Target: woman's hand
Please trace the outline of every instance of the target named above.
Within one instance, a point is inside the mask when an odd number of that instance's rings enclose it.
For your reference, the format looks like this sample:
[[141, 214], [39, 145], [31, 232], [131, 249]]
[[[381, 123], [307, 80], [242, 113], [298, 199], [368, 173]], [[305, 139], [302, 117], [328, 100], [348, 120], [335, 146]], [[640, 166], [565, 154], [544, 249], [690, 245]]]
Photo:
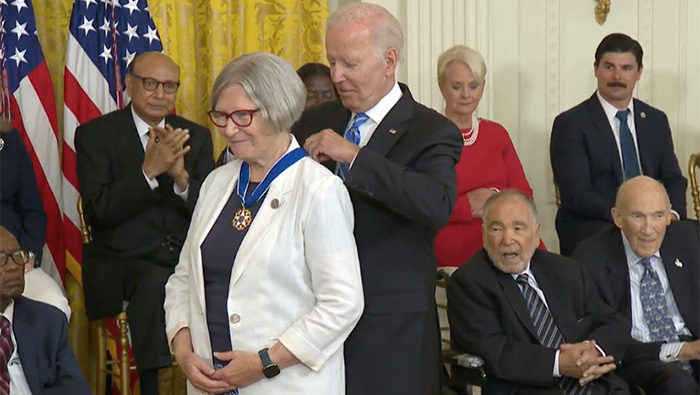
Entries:
[[214, 380], [226, 383], [231, 386], [242, 388], [254, 383], [264, 378], [262, 363], [258, 354], [256, 353], [240, 351], [231, 351], [227, 352], [215, 352], [214, 355], [217, 359], [224, 362], [230, 361], [224, 368], [218, 370], [210, 376]]
[[228, 392], [237, 387], [229, 385], [226, 381], [216, 379], [212, 377], [217, 371], [201, 359], [198, 355], [192, 352], [180, 353], [175, 355], [179, 366], [193, 386], [198, 389], [205, 392], [214, 394]]
[[189, 328], [186, 327], [179, 330], [174, 337], [172, 341], [172, 346], [175, 356], [176, 361], [181, 369], [195, 388], [208, 393], [220, 393], [230, 391], [236, 388], [228, 384], [224, 381], [218, 380], [212, 377], [216, 370], [201, 359], [198, 355], [194, 353]]
[[481, 218], [483, 214], [483, 209], [485, 204], [489, 197], [495, 193], [494, 189], [486, 188], [478, 188], [467, 193], [467, 197], [468, 197], [471, 208], [471, 212], [472, 218]]

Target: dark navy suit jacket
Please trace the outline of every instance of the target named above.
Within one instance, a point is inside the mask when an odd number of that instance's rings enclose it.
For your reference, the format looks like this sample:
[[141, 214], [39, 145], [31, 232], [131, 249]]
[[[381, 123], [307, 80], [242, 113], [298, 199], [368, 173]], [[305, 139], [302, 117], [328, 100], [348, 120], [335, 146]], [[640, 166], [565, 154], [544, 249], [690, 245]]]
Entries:
[[[556, 219], [556, 227], [559, 237], [561, 254], [570, 255], [578, 243], [612, 223], [611, 211], [619, 187], [624, 181], [618, 148], [608, 120], [595, 92], [589, 99], [561, 114], [554, 121], [551, 138], [550, 153], [552, 170], [560, 192], [561, 202]], [[683, 177], [674, 150], [669, 122], [665, 114], [641, 101], [634, 98], [634, 119], [640, 160], [643, 174], [658, 180], [663, 183], [669, 195], [673, 207], [682, 217], [686, 217], [686, 194], [687, 180]]]
[[90, 390], [80, 369], [77, 359], [67, 342], [68, 326], [65, 315], [58, 309], [47, 304], [20, 297], [14, 300], [13, 330], [17, 343], [19, 356], [26, 379], [33, 394], [52, 395], [91, 395]]
[[36, 266], [40, 266], [42, 249], [45, 242], [45, 234], [47, 219], [37, 185], [36, 178], [27, 150], [18, 131], [13, 130], [0, 133], [0, 138], [4, 140], [4, 145], [0, 152], [0, 224], [16, 237], [20, 245], [36, 254]]

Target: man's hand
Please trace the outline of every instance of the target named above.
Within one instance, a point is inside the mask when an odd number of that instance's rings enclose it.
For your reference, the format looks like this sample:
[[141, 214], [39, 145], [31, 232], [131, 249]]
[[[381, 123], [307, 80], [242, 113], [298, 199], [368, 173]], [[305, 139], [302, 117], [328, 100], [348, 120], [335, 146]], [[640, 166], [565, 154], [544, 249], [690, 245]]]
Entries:
[[609, 355], [604, 357], [595, 346], [595, 340], [571, 344], [563, 344], [560, 346], [559, 363], [559, 373], [563, 376], [573, 377], [579, 379], [579, 383], [583, 385], [598, 378], [603, 375], [615, 369], [614, 357]]
[[485, 204], [489, 197], [493, 195], [495, 192], [494, 190], [487, 188], [479, 188], [468, 192], [467, 195], [471, 208], [471, 212], [472, 218], [481, 218], [483, 214], [483, 209]]
[[331, 129], [325, 129], [320, 132], [308, 137], [304, 145], [304, 149], [308, 152], [310, 157], [318, 162], [325, 162], [331, 160], [341, 163], [351, 163], [359, 151], [359, 147], [346, 139]]
[[[191, 147], [189, 146], [184, 146], [190, 137], [189, 130], [178, 128], [174, 129], [169, 124], [165, 124], [165, 134], [170, 135], [170, 140], [166, 136], [162, 141], [167, 143], [168, 141], [175, 147], [183, 147], [183, 153], [166, 172], [174, 181], [178, 186], [179, 190], [184, 191], [187, 187], [189, 183], [189, 175], [185, 168], [185, 162], [184, 158], [186, 153], [190, 151]], [[164, 129], [157, 128], [161, 131]]]
[[190, 150], [189, 146], [185, 147], [184, 144], [189, 138], [189, 131], [180, 129], [171, 133], [162, 128], [154, 127], [149, 132], [149, 139], [146, 148], [142, 169], [149, 179], [153, 179], [167, 171], [179, 160], [183, 160], [183, 171], [184, 169], [184, 160], [183, 156]]
[[230, 361], [225, 367], [216, 371], [211, 377], [212, 379], [226, 382], [228, 385], [243, 388], [264, 378], [262, 362], [258, 354], [249, 352], [239, 351], [230, 351], [228, 352], [215, 352], [214, 356], [221, 361]]
[[693, 360], [700, 360], [700, 338], [691, 342], [684, 343], [680, 351], [678, 356], [679, 360], [686, 362]]

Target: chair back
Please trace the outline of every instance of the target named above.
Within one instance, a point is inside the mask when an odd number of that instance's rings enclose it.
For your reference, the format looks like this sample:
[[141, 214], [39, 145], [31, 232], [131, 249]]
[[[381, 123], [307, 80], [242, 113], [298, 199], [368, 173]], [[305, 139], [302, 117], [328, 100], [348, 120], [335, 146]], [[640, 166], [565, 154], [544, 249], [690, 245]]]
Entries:
[[696, 169], [700, 169], [700, 153], [690, 155], [689, 165], [688, 169], [691, 186], [691, 192], [696, 219], [700, 219], [700, 193], [699, 186], [698, 177], [696, 173]]

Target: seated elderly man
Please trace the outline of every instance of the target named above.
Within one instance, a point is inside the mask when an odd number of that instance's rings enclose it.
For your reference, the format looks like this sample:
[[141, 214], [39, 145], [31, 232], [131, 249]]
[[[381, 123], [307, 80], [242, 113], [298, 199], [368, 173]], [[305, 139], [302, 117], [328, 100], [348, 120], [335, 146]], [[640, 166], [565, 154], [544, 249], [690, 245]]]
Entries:
[[16, 239], [7, 229], [0, 227], [0, 394], [57, 394], [89, 395], [91, 393], [81, 372], [77, 361], [67, 341], [68, 325], [64, 314], [53, 306], [21, 297], [24, 287], [24, 268], [30, 261], [28, 251], [22, 249]]
[[682, 220], [671, 223], [671, 203], [663, 185], [650, 177], [638, 176], [624, 183], [619, 190], [612, 214], [615, 224], [582, 242], [573, 254], [591, 274], [604, 300], [627, 318], [631, 325], [632, 342], [625, 355], [619, 374], [632, 387], [642, 388], [647, 394], [698, 394], [698, 361], [700, 355], [700, 237], [697, 221]]
[[487, 201], [483, 210], [483, 233], [484, 247], [454, 273], [447, 289], [448, 311], [454, 348], [481, 356], [484, 360], [487, 375], [486, 392], [499, 394], [628, 394], [626, 383], [612, 373], [628, 344], [629, 328], [623, 317], [602, 301], [579, 264], [571, 259], [537, 249], [540, 225], [532, 199], [520, 191], [509, 190], [494, 194]]

